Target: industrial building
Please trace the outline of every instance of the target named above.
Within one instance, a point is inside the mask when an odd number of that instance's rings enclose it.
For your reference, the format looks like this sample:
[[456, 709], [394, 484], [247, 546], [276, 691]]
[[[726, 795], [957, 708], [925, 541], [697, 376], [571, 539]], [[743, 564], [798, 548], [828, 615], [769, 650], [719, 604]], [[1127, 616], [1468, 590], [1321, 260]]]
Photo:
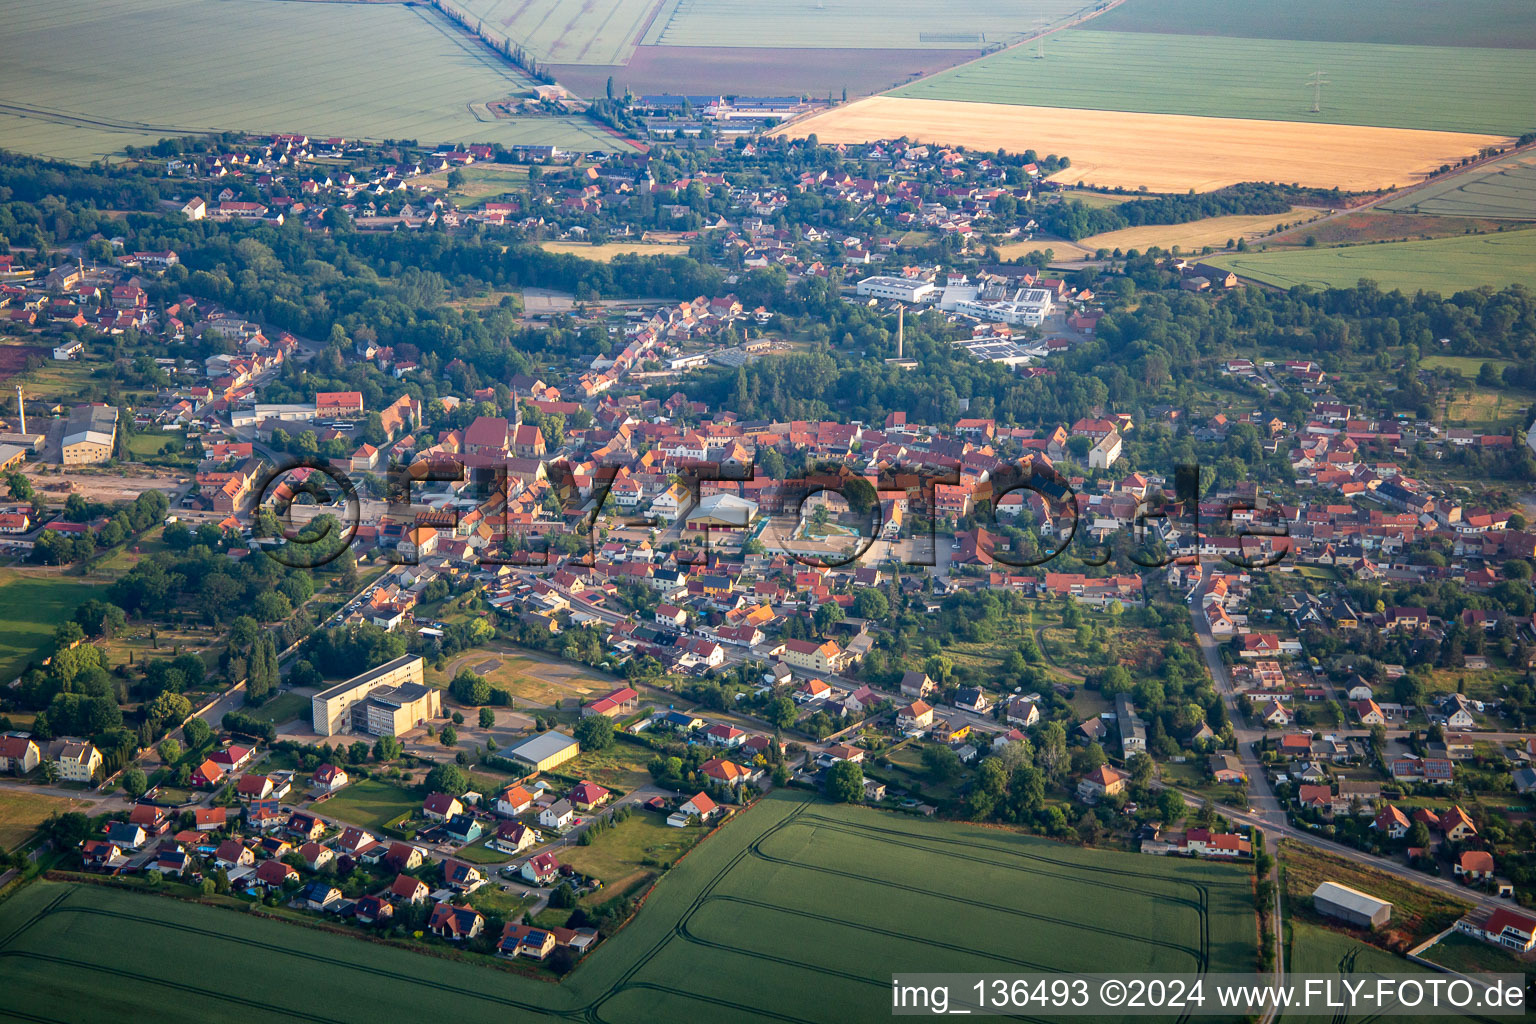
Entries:
[[359, 732], [377, 736], [398, 735], [430, 719], [441, 716], [441, 693], [424, 683], [424, 663], [421, 657], [408, 655], [388, 662], [323, 691], [312, 698], [312, 725], [317, 734], [327, 736], [350, 732]]
[[540, 771], [551, 770], [560, 764], [577, 756], [579, 752], [579, 744], [573, 737], [556, 731], [547, 731], [530, 737], [511, 747], [506, 752], [507, 756], [519, 763]]
[[105, 405], [81, 405], [73, 408], [68, 418], [61, 448], [62, 465], [85, 465], [106, 462], [113, 456], [118, 422], [118, 409]]
[[1374, 930], [1386, 924], [1390, 918], [1392, 904], [1378, 899], [1353, 888], [1332, 882], [1323, 882], [1315, 890], [1313, 896], [1315, 910], [1321, 915], [1341, 920], [1356, 927]]

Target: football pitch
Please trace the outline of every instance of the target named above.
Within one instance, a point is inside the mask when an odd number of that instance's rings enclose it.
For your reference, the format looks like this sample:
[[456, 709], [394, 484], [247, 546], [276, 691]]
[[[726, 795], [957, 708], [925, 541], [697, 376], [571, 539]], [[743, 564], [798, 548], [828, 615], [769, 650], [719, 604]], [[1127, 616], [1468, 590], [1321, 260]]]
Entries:
[[456, 1022], [562, 1017], [616, 1024], [633, 1021], [813, 1022], [883, 1018], [889, 1014], [891, 976], [897, 971], [1074, 971], [1111, 964], [1123, 971], [1252, 971], [1256, 941], [1249, 871], [1241, 867], [1080, 849], [999, 830], [894, 816], [866, 809], [829, 805], [803, 794], [774, 793], [699, 845], [652, 891], [637, 916], [558, 985], [248, 915], [103, 887], [39, 881], [0, 905], [0, 1019], [205, 1021], [210, 1019], [374, 1021], [382, 1008], [401, 1021], [436, 1018], [450, 1005]]

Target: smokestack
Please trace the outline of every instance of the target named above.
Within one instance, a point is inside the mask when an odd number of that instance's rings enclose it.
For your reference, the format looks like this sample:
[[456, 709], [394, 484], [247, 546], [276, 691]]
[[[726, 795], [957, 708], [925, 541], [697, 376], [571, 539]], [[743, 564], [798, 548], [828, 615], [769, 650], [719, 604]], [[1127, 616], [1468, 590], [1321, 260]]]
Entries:
[[19, 383], [16, 388], [18, 404], [18, 411], [20, 422], [20, 434], [27, 434], [23, 396], [23, 388]]
[[898, 304], [898, 360], [904, 359], [904, 306]]

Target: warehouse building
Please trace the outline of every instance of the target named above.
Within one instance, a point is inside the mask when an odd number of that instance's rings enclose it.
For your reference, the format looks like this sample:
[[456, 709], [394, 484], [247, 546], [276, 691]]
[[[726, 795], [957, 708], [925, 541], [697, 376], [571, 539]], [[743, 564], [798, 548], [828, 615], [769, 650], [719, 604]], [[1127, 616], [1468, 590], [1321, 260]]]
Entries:
[[577, 756], [580, 746], [573, 737], [556, 731], [548, 731], [533, 736], [509, 748], [506, 754], [518, 763], [540, 771], [547, 771]]
[[1386, 924], [1390, 918], [1392, 904], [1378, 899], [1353, 888], [1332, 882], [1322, 882], [1313, 893], [1314, 907], [1319, 914], [1341, 920], [1356, 927], [1374, 930]]
[[103, 405], [80, 405], [72, 409], [67, 421], [61, 449], [62, 465], [85, 465], [106, 462], [113, 456], [119, 412], [115, 407]]
[[317, 694], [312, 699], [312, 722], [315, 733], [325, 736], [346, 732], [365, 732], [372, 735], [396, 735], [429, 718], [439, 717], [441, 713], [441, 692], [424, 685], [424, 663], [421, 657], [407, 655], [383, 664]]

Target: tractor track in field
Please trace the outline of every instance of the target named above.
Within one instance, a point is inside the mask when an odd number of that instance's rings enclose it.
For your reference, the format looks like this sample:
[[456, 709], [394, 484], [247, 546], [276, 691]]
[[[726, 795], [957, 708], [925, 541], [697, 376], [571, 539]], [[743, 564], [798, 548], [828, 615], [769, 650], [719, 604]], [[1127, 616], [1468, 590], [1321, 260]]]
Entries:
[[[1200, 884], [1176, 879], [1167, 879], [1176, 884], [1187, 885], [1196, 890], [1200, 898], [1194, 899], [1156, 893], [1156, 898], [1195, 910], [1204, 924], [1206, 919], [1208, 895]], [[1150, 877], [1121, 869], [1091, 868], [1096, 887], [1145, 896], [1145, 890], [1129, 885], [1105, 884], [1097, 880], [1100, 875], [1107, 874], [1146, 880]], [[864, 837], [870, 832], [882, 832], [889, 836], [896, 835], [911, 836], [896, 830], [874, 828], [852, 829], [823, 818], [818, 818], [819, 827], [857, 837]], [[1202, 971], [1208, 966], [1208, 940], [1203, 927], [1200, 950], [1158, 940], [1148, 940], [1172, 949], [1193, 954]], [[1056, 920], [1026, 911], [1000, 907], [946, 894], [939, 893], [942, 897], [1041, 920]], [[950, 854], [958, 859], [1016, 870], [1017, 865], [974, 855]], [[1063, 872], [1034, 869], [1040, 874], [1070, 882], [1083, 883], [1086, 879]], [[886, 838], [882, 843], [920, 850], [931, 849], [931, 845]], [[985, 846], [952, 839], [934, 839], [933, 843], [959, 846], [971, 849], [989, 849]], [[1016, 857], [1063, 868], [1060, 862], [1034, 854], [1016, 853]], [[795, 863], [764, 852], [754, 844], [754, 853], [762, 859], [785, 864]], [[866, 878], [865, 880], [914, 891], [928, 891], [896, 882]], [[1110, 935], [1122, 935], [1120, 931], [1084, 924], [1075, 926]], [[863, 878], [837, 869], [801, 864], [809, 869]]]
[[[325, 965], [353, 970], [386, 979], [434, 989], [449, 994], [472, 997], [516, 1009], [559, 1016], [575, 1017], [580, 1011], [564, 1011], [544, 1008], [534, 1004], [493, 995], [481, 991], [438, 982], [412, 974], [392, 972], [353, 960], [304, 952], [281, 944], [236, 936], [226, 931], [168, 922], [157, 918], [101, 908], [58, 906], [60, 900], [56, 900], [27, 923], [27, 927], [52, 914], [74, 913], [152, 925], [227, 941], [237, 945], [265, 950]], [[143, 976], [122, 970], [86, 965], [91, 968], [124, 977], [133, 977], [156, 984], [165, 984], [194, 992], [194, 987]], [[37, 959], [56, 959], [64, 964], [75, 962], [22, 951], [0, 951], [0, 957], [13, 956]], [[293, 1014], [298, 1012], [285, 1007], [276, 1007], [275, 1012]], [[315, 1017], [315, 1021], [330, 1022], [331, 1017]], [[223, 997], [217, 990], [210, 990], [206, 994]]]
[[[783, 913], [791, 916], [848, 927], [897, 939], [910, 938], [910, 931], [898, 931], [865, 924], [854, 925], [845, 919], [781, 906], [763, 901], [728, 895], [713, 895], [710, 900], [736, 903]], [[1004, 961], [1033, 971], [1050, 972], [1054, 969], [1050, 966], [1002, 954], [994, 950], [978, 949], [927, 938], [923, 944], [971, 955]], [[695, 937], [690, 931], [689, 938], [701, 945], [720, 945]], [[752, 956], [763, 956], [763, 954], [741, 949], [732, 950]]]

